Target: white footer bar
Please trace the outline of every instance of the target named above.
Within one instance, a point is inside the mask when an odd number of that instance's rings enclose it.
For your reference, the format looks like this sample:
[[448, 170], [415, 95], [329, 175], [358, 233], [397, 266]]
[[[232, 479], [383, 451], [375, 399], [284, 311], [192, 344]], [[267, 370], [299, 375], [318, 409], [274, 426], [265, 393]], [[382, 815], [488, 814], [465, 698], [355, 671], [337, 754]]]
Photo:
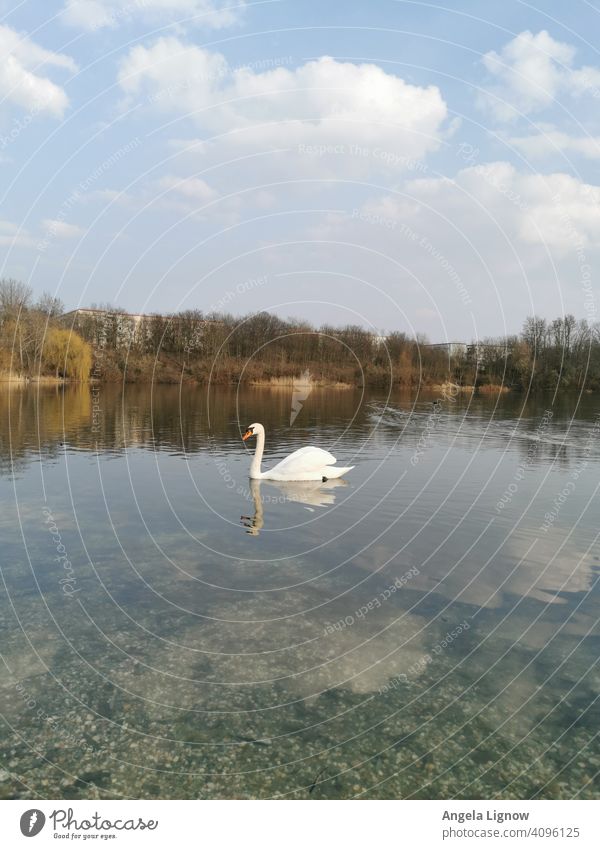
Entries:
[[4, 847], [78, 844], [82, 845], [207, 847], [211, 849], [239, 846], [264, 849], [320, 849], [334, 845], [346, 849], [371, 846], [392, 847], [506, 847], [570, 847], [574, 849], [597, 849], [600, 801], [466, 802], [422, 801], [72, 801], [20, 801], [0, 801], [0, 845]]

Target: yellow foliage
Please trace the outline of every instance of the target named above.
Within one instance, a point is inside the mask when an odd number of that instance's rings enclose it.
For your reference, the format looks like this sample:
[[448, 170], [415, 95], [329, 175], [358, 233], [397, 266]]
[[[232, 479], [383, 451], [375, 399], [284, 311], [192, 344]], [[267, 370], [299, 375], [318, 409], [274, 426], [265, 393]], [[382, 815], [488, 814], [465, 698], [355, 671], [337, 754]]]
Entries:
[[57, 376], [83, 381], [88, 379], [92, 364], [92, 351], [90, 345], [86, 342], [73, 330], [50, 328], [45, 338], [42, 354], [43, 370], [53, 370]]

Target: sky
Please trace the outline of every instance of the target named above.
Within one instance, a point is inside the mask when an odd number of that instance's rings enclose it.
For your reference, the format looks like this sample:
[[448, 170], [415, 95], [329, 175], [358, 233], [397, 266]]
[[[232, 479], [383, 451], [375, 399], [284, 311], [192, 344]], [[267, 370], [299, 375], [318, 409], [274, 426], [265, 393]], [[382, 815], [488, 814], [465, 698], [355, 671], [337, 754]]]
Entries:
[[568, 313], [597, 322], [600, 247], [600, 2], [453, 2], [448, 6], [399, 0], [321, 2], [290, 0], [239, 3], [217, 0], [0, 0], [0, 276], [12, 276], [61, 298], [68, 309], [108, 301], [132, 312], [217, 311], [243, 315], [262, 309], [318, 324], [359, 324], [380, 333], [398, 330], [435, 341], [480, 339], [518, 332], [527, 314], [552, 318]]

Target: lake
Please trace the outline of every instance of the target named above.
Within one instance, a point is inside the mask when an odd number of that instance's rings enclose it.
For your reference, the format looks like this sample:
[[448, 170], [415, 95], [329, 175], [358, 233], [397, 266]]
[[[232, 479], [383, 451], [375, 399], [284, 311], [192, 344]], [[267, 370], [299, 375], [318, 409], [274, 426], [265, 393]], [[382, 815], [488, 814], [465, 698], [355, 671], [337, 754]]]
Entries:
[[[3, 798], [597, 798], [600, 766], [599, 567], [600, 410], [594, 395], [480, 397], [316, 389], [302, 401], [292, 426], [292, 387], [207, 390], [204, 386], [99, 386], [0, 388], [0, 489], [2, 501], [2, 731], [0, 743], [0, 793]], [[246, 424], [262, 421], [267, 431], [265, 466], [304, 444], [320, 445], [354, 468], [344, 480], [302, 484], [249, 483], [251, 442], [240, 441]]]

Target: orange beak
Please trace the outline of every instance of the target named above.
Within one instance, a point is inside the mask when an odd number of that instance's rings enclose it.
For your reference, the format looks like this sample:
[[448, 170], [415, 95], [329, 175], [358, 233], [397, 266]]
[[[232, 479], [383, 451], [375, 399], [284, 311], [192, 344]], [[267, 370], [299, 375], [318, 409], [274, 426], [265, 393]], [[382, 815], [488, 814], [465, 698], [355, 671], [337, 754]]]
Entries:
[[245, 434], [242, 437], [243, 441], [245, 441], [252, 436], [253, 436], [253, 431], [251, 430], [247, 430]]

